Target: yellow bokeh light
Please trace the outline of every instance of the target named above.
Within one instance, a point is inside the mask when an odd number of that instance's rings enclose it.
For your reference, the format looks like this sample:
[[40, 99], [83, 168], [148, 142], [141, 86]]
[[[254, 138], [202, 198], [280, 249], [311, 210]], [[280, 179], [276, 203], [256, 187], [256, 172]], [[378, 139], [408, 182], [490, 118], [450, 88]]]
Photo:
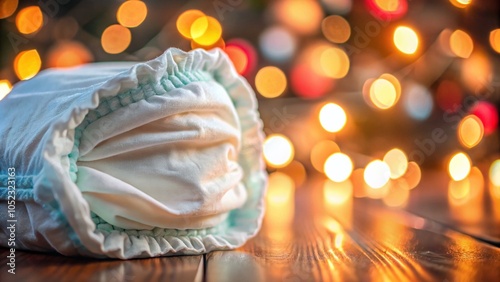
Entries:
[[294, 182], [296, 187], [300, 187], [305, 181], [307, 176], [306, 171], [303, 165], [299, 161], [293, 160], [293, 161], [289, 163], [286, 167], [280, 168], [276, 171], [284, 173], [292, 178]]
[[407, 184], [408, 189], [412, 189], [416, 187], [417, 187], [420, 182], [422, 175], [421, 169], [420, 169], [419, 165], [415, 162], [410, 162], [409, 161], [407, 170], [404, 176], [403, 177]]
[[500, 53], [500, 28], [497, 29], [493, 30], [492, 30], [489, 35], [489, 39], [490, 45], [495, 52]]
[[267, 162], [269, 166], [278, 168], [283, 167], [289, 164], [292, 160], [294, 156], [294, 150], [293, 145], [290, 140], [286, 137], [280, 134], [272, 134], [267, 137], [264, 143], [263, 148], [264, 157]]
[[471, 169], [471, 162], [469, 158], [465, 153], [461, 152], [459, 152], [454, 155], [449, 162], [448, 166], [448, 170], [449, 174], [453, 180], [458, 181], [465, 179], [469, 174]]
[[342, 182], [348, 179], [351, 174], [353, 170], [353, 163], [349, 157], [345, 154], [338, 152], [340, 153], [335, 153], [328, 157], [324, 165], [324, 171], [327, 177], [331, 180], [335, 182]]
[[450, 39], [450, 48], [453, 54], [457, 56], [457, 57], [466, 58], [470, 57], [471, 54], [473, 50], [473, 41], [471, 37], [465, 32], [461, 30], [456, 30], [451, 34]]
[[471, 187], [469, 178], [464, 178], [463, 180], [457, 181], [450, 180], [448, 186], [448, 194], [450, 202], [454, 203], [455, 204], [463, 203], [468, 197], [469, 196], [471, 191]]
[[378, 108], [383, 110], [388, 109], [395, 105], [398, 99], [397, 91], [395, 86], [388, 80], [383, 78], [379, 78], [371, 83], [369, 91], [369, 97], [374, 106]]
[[387, 152], [384, 157], [383, 160], [389, 167], [390, 168], [391, 176], [392, 179], [396, 179], [401, 177], [406, 173], [408, 166], [408, 160], [406, 154], [401, 150], [397, 148], [394, 148]]
[[328, 77], [338, 79], [342, 78], [346, 76], [349, 70], [350, 64], [349, 59], [346, 53], [341, 49], [336, 47], [332, 47], [325, 50], [321, 53], [320, 59], [320, 63], [322, 74]]
[[451, 3], [456, 7], [460, 8], [464, 8], [468, 6], [471, 2], [473, 0], [450, 0]]
[[1, 100], [7, 96], [10, 92], [12, 88], [12, 86], [9, 80], [0, 80], [0, 100]]
[[201, 45], [207, 46], [215, 44], [221, 37], [222, 33], [222, 28], [219, 22], [215, 18], [208, 16], [203, 16], [196, 19], [192, 24], [190, 29], [190, 33], [192, 40]]
[[9, 17], [16, 11], [18, 4], [18, 0], [4, 0], [0, 1], [0, 19], [3, 19]]
[[336, 205], [342, 204], [352, 197], [353, 193], [353, 186], [350, 180], [340, 182], [336, 182], [329, 180], [325, 180], [323, 187], [324, 198], [326, 203]]
[[16, 17], [16, 26], [20, 33], [25, 34], [31, 34], [37, 31], [42, 27], [43, 23], [43, 15], [41, 9], [37, 6], [29, 6], [19, 11]]
[[334, 43], [345, 43], [349, 38], [351, 34], [351, 29], [349, 24], [347, 20], [340, 16], [336, 15], [332, 15], [323, 19], [321, 28], [325, 38]]
[[471, 148], [475, 146], [480, 143], [483, 137], [484, 133], [484, 127], [482, 122], [477, 116], [473, 115], [468, 115], [462, 119], [458, 126], [458, 138], [461, 144], [467, 148]]
[[255, 83], [257, 91], [263, 96], [267, 98], [274, 98], [280, 96], [285, 90], [287, 86], [287, 80], [285, 75], [282, 70], [276, 67], [272, 66], [267, 66], [259, 70], [255, 78]]
[[342, 107], [334, 103], [328, 103], [323, 106], [320, 111], [319, 116], [319, 120], [322, 126], [326, 131], [331, 132], [339, 132], [345, 125], [347, 121], [347, 117], [345, 112]]
[[139, 26], [145, 19], [147, 15], [148, 10], [146, 4], [141, 1], [124, 1], [120, 6], [117, 12], [117, 20], [121, 25], [125, 27], [132, 28]]
[[17, 76], [20, 80], [24, 80], [29, 79], [33, 77], [38, 73], [40, 69], [42, 64], [41, 59], [37, 50], [33, 49], [31, 50], [23, 51], [18, 54], [15, 58], [14, 63], [14, 69]]
[[310, 0], [283, 0], [281, 1], [276, 1], [273, 10], [278, 20], [296, 32], [302, 34], [307, 34], [315, 32], [320, 26], [323, 16], [323, 11], [318, 1]]
[[382, 188], [384, 186], [388, 183], [390, 179], [391, 173], [389, 166], [384, 162], [380, 160], [374, 160], [367, 165], [364, 171], [364, 179], [366, 184], [370, 187], [376, 189]]
[[340, 152], [340, 148], [339, 147], [334, 141], [328, 140], [324, 140], [318, 143], [312, 148], [310, 156], [311, 163], [316, 170], [323, 173], [324, 171], [324, 165], [326, 161], [327, 158], [331, 155], [335, 153]]
[[199, 18], [205, 16], [205, 15], [202, 11], [194, 9], [192, 9], [184, 12], [177, 18], [176, 25], [177, 29], [181, 35], [185, 37], [186, 38], [191, 39], [191, 27], [194, 22]]
[[105, 52], [112, 54], [117, 54], [122, 52], [126, 50], [130, 44], [131, 40], [131, 33], [129, 29], [118, 24], [114, 24], [105, 29], [101, 37], [101, 44]]
[[294, 181], [287, 175], [283, 173], [279, 172], [274, 172], [269, 175], [268, 184], [268, 188], [266, 197], [269, 204], [273, 206], [279, 206], [284, 205], [293, 200], [294, 193], [295, 189]]
[[375, 0], [374, 3], [382, 10], [388, 12], [393, 12], [397, 10], [400, 4], [400, 0]]
[[495, 186], [500, 186], [500, 159], [496, 159], [491, 165], [489, 171], [489, 178], [491, 183]]
[[417, 34], [414, 30], [409, 27], [405, 26], [398, 26], [394, 33], [393, 39], [394, 43], [398, 50], [406, 54], [414, 54], [418, 48], [419, 43], [419, 39]]
[[93, 60], [93, 56], [86, 46], [79, 42], [73, 41], [65, 41], [61, 40], [52, 47], [49, 51], [47, 55], [47, 66], [50, 67], [62, 68], [71, 67], [87, 63]]

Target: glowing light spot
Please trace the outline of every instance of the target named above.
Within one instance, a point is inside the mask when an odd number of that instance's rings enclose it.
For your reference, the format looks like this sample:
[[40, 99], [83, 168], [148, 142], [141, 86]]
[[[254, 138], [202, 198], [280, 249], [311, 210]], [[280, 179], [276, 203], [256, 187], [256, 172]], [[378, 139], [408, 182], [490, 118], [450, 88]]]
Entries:
[[256, 76], [255, 81], [256, 88], [259, 93], [263, 96], [267, 98], [272, 98], [280, 96], [285, 90], [287, 86], [287, 82], [285, 74], [279, 68], [271, 66], [267, 66], [259, 70]]
[[305, 64], [300, 64], [293, 67], [291, 71], [291, 86], [295, 93], [299, 96], [306, 99], [312, 99], [319, 98], [323, 96], [329, 91], [333, 88], [334, 84], [333, 80], [327, 77], [319, 75], [313, 71], [311, 67]]
[[455, 6], [456, 7], [460, 8], [464, 8], [468, 6], [471, 2], [473, 0], [450, 0], [451, 4]]
[[47, 57], [47, 64], [49, 67], [60, 68], [71, 67], [87, 63], [93, 61], [93, 56], [87, 48], [82, 44], [78, 42], [74, 41], [59, 41], [56, 45], [49, 50]]
[[273, 10], [278, 20], [293, 30], [300, 34], [307, 34], [315, 32], [320, 26], [323, 16], [323, 12], [321, 7], [317, 1], [309, 0], [295, 1], [297, 0], [284, 0], [282, 1], [277, 1], [274, 6]]
[[376, 17], [383, 20], [388, 21], [397, 19], [406, 14], [408, 7], [407, 0], [366, 0], [365, 2], [368, 8], [372, 13]]
[[222, 37], [217, 42], [211, 45], [207, 46], [201, 45], [192, 40], [191, 41], [191, 49], [196, 49], [200, 48], [206, 50], [210, 50], [216, 48], [220, 48], [224, 50], [225, 50], [226, 46], [226, 44]]
[[292, 160], [294, 156], [294, 149], [292, 144], [290, 140], [286, 137], [282, 135], [278, 134], [272, 134], [267, 137], [264, 143], [263, 148], [264, 157], [267, 162], [269, 166], [278, 168], [283, 167], [289, 164]]
[[489, 42], [492, 49], [498, 53], [500, 53], [500, 28], [494, 30], [492, 30], [489, 35]]
[[303, 165], [298, 161], [294, 160], [286, 166], [277, 170], [277, 172], [281, 172], [284, 173], [292, 178], [294, 182], [296, 187], [300, 187], [305, 181], [307, 176], [306, 171]]
[[484, 133], [484, 129], [483, 125], [481, 121], [477, 116], [473, 115], [469, 115], [464, 117], [459, 124], [457, 134], [458, 132], [458, 138], [461, 144], [467, 148], [471, 148], [477, 145], [482, 139]]
[[271, 60], [278, 62], [284, 62], [292, 57], [295, 52], [297, 44], [296, 39], [288, 30], [282, 27], [278, 26], [274, 26], [267, 29], [260, 35], [259, 40], [259, 45], [261, 50], [265, 57]]
[[40, 69], [42, 64], [41, 59], [37, 50], [33, 49], [31, 50], [23, 51], [18, 54], [15, 58], [14, 63], [14, 69], [17, 76], [20, 80], [25, 80], [29, 79], [33, 77], [38, 73]]
[[336, 249], [341, 249], [343, 244], [344, 238], [344, 234], [340, 233], [335, 236], [334, 245]]
[[400, 5], [400, 1], [398, 0], [374, 0], [375, 4], [382, 10], [384, 11], [391, 12], [396, 11], [399, 5]]
[[328, 140], [324, 140], [318, 143], [312, 148], [310, 156], [311, 163], [316, 170], [322, 173], [324, 172], [324, 166], [327, 158], [331, 155], [335, 153], [340, 152], [340, 148], [339, 147], [334, 141]]
[[104, 51], [110, 54], [117, 54], [125, 51], [128, 47], [131, 41], [131, 33], [129, 29], [118, 24], [114, 24], [106, 28], [103, 33], [101, 37], [101, 44]]
[[491, 165], [489, 171], [489, 178], [491, 183], [495, 186], [500, 186], [500, 159], [496, 159]]
[[397, 185], [391, 185], [389, 191], [382, 199], [385, 205], [386, 205], [390, 207], [405, 207], [408, 201], [410, 192], [408, 191], [410, 190], [405, 187], [400, 187]]
[[272, 206], [280, 206], [288, 203], [293, 200], [294, 193], [295, 189], [294, 181], [287, 175], [283, 173], [279, 172], [274, 172], [269, 175], [268, 183], [267, 200]]
[[191, 28], [191, 38], [198, 44], [206, 46], [211, 45], [217, 42], [221, 38], [222, 32], [222, 28], [219, 22], [215, 18], [208, 16], [203, 16], [198, 18], [192, 23]]
[[37, 6], [29, 6], [19, 11], [16, 17], [16, 26], [20, 33], [25, 34], [31, 34], [38, 31], [42, 27], [43, 23], [43, 17], [41, 9]]
[[364, 171], [364, 179], [366, 184], [372, 188], [376, 189], [381, 188], [388, 183], [390, 179], [391, 173], [389, 166], [384, 162], [380, 160], [374, 160], [367, 165]]
[[455, 154], [451, 159], [448, 166], [448, 171], [450, 175], [453, 180], [458, 181], [465, 179], [469, 174], [471, 169], [471, 162], [469, 158], [465, 153], [461, 152], [458, 152], [460, 153]]
[[408, 160], [405, 153], [401, 150], [397, 148], [394, 148], [386, 153], [383, 159], [384, 162], [389, 166], [391, 174], [391, 179], [396, 179], [401, 177], [406, 173], [408, 166]]
[[468, 58], [471, 54], [473, 50], [473, 42], [471, 37], [465, 32], [461, 30], [456, 30], [451, 34], [450, 39], [450, 48], [453, 53], [454, 54], [458, 57], [464, 58]]
[[439, 107], [444, 111], [450, 112], [454, 112], [458, 109], [462, 102], [463, 96], [462, 89], [455, 82], [447, 80], [443, 80], [437, 88], [436, 93], [436, 102]]
[[417, 34], [414, 30], [409, 27], [405, 26], [398, 26], [395, 31], [393, 38], [395, 46], [403, 53], [408, 54], [414, 54], [418, 48], [419, 43], [419, 39]]
[[449, 199], [452, 203], [457, 204], [463, 203], [468, 197], [469, 196], [471, 191], [471, 187], [470, 182], [468, 178], [464, 178], [463, 180], [457, 181], [450, 180], [449, 184], [448, 185], [448, 191]]
[[235, 46], [229, 46], [224, 50], [227, 55], [228, 55], [236, 69], [239, 74], [242, 74], [246, 69], [248, 65], [248, 57], [247, 57], [245, 52], [239, 47]]
[[380, 109], [386, 109], [390, 108], [396, 104], [398, 97], [395, 86], [389, 81], [383, 78], [379, 78], [372, 82], [370, 87], [369, 94], [370, 99], [374, 106]]
[[338, 79], [345, 77], [348, 72], [350, 65], [349, 59], [346, 53], [342, 49], [334, 47], [332, 47], [325, 50], [321, 53], [320, 62], [321, 68], [323, 73], [322, 74], [328, 77]]
[[7, 96], [10, 92], [12, 88], [12, 86], [9, 80], [0, 80], [0, 100], [1, 100]]
[[325, 38], [334, 43], [345, 43], [349, 38], [351, 34], [351, 29], [349, 23], [343, 17], [335, 15], [331, 15], [323, 19], [321, 28]]
[[421, 178], [421, 170], [418, 164], [414, 162], [410, 162], [409, 161], [407, 170], [404, 176], [403, 177], [407, 184], [408, 189], [413, 189], [417, 187], [420, 182]]
[[335, 153], [329, 157], [326, 161], [324, 165], [324, 169], [326, 176], [330, 179], [335, 182], [342, 182], [348, 179], [351, 174], [353, 170], [353, 164], [350, 158], [346, 155], [342, 153]]
[[352, 197], [353, 192], [353, 188], [352, 184], [349, 180], [341, 182], [334, 182], [330, 180], [326, 180], [323, 186], [324, 198], [327, 203], [336, 205], [341, 204], [345, 202]]
[[127, 1], [122, 3], [118, 9], [117, 14], [117, 20], [122, 26], [132, 28], [139, 26], [145, 19], [148, 11], [145, 3], [141, 1]]
[[474, 105], [470, 111], [471, 113], [479, 118], [484, 127], [484, 133], [486, 136], [490, 135], [495, 132], [498, 126], [499, 119], [498, 112], [495, 106], [489, 102], [485, 101], [479, 101]]
[[491, 83], [493, 74], [493, 68], [491, 63], [492, 61], [485, 53], [478, 49], [474, 51], [469, 58], [462, 60], [462, 64], [460, 69], [461, 73], [461, 80], [467, 89], [474, 94], [479, 94], [483, 91], [491, 91], [489, 87]]
[[251, 74], [255, 69], [257, 65], [258, 59], [257, 52], [251, 43], [243, 39], [237, 38], [228, 41], [225, 48], [233, 46], [241, 49], [245, 54], [247, 58], [247, 64], [246, 68], [242, 71], [241, 75], [245, 76]]
[[199, 10], [193, 9], [192, 10], [188, 10], [184, 12], [177, 18], [176, 25], [177, 29], [182, 36], [188, 39], [191, 39], [191, 28], [193, 23], [199, 18], [205, 16], [205, 14]]
[[338, 132], [346, 125], [347, 118], [346, 114], [342, 107], [334, 103], [328, 103], [321, 108], [319, 115], [319, 119], [322, 126], [326, 131], [331, 132]]
[[4, 1], [0, 1], [0, 19], [8, 18], [9, 17], [16, 11], [18, 4], [18, 0], [2, 0]]
[[431, 115], [433, 107], [433, 99], [429, 91], [424, 87], [420, 85], [410, 85], [407, 89], [406, 94], [403, 100], [404, 107], [409, 116], [417, 120], [425, 120]]

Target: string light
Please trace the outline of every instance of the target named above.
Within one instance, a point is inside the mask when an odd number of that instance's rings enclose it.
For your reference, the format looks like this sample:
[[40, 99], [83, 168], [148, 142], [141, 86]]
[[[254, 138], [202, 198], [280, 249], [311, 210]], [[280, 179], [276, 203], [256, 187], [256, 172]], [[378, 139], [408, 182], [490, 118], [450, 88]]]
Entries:
[[177, 29], [181, 35], [188, 39], [191, 39], [191, 28], [193, 23], [199, 18], [205, 16], [205, 15], [202, 11], [194, 9], [192, 9], [184, 12], [177, 18], [176, 25]]
[[127, 49], [131, 42], [131, 33], [129, 29], [118, 24], [114, 24], [106, 28], [102, 34], [101, 39], [101, 44], [104, 51], [110, 54], [119, 54]]
[[263, 96], [267, 98], [274, 98], [280, 96], [285, 90], [287, 86], [287, 82], [285, 74], [278, 68], [273, 66], [268, 66], [259, 70], [255, 78], [255, 83], [257, 91]]
[[367, 165], [364, 171], [364, 179], [366, 184], [370, 187], [375, 189], [379, 189], [386, 185], [390, 181], [391, 172], [389, 166], [384, 162], [380, 160], [374, 160]]
[[484, 127], [482, 122], [477, 116], [473, 115], [468, 115], [462, 119], [458, 126], [458, 138], [461, 144], [467, 148], [471, 148], [477, 145], [482, 140], [484, 132]]
[[190, 33], [192, 40], [201, 45], [207, 46], [215, 43], [221, 38], [222, 32], [222, 28], [219, 22], [215, 18], [208, 16], [201, 16], [195, 20], [192, 24], [190, 29]]
[[263, 151], [264, 157], [267, 162], [269, 166], [278, 168], [283, 167], [289, 164], [292, 160], [294, 156], [294, 149], [292, 144], [290, 140], [286, 137], [280, 134], [272, 134], [266, 138], [263, 147]]
[[346, 154], [340, 153], [335, 153], [330, 156], [326, 161], [324, 165], [324, 171], [327, 177], [331, 180], [335, 182], [342, 182], [348, 179], [351, 174], [353, 170], [353, 164], [350, 158]]
[[448, 170], [451, 177], [454, 181], [459, 181], [464, 179], [469, 175], [471, 168], [471, 162], [469, 158], [465, 153], [461, 152], [459, 152], [454, 155], [450, 160], [448, 166]]
[[25, 80], [29, 79], [33, 77], [38, 73], [40, 69], [42, 64], [41, 59], [37, 50], [33, 49], [31, 50], [23, 51], [18, 54], [15, 58], [14, 63], [14, 69], [17, 76], [20, 80]]
[[319, 114], [319, 118], [321, 125], [326, 131], [331, 132], [339, 132], [345, 125], [347, 121], [347, 117], [345, 112], [342, 107], [334, 103], [326, 103], [321, 109]]
[[20, 33], [25, 34], [31, 34], [36, 32], [42, 27], [43, 23], [43, 15], [41, 9], [37, 6], [29, 6], [19, 11], [16, 17], [16, 26]]
[[409, 27], [405, 26], [399, 26], [395, 29], [393, 37], [394, 43], [398, 50], [405, 54], [413, 54], [417, 51], [419, 43], [419, 39], [417, 34], [414, 30]]

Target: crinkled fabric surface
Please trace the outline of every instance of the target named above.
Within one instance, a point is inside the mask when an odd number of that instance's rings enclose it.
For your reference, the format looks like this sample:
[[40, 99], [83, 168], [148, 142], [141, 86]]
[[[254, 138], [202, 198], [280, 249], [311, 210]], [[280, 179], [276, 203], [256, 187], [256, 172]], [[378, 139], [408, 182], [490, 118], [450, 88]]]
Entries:
[[[266, 175], [262, 157], [263, 134], [254, 93], [244, 78], [240, 77], [224, 53], [219, 48], [209, 52], [199, 49], [187, 53], [177, 49], [169, 49], [160, 57], [144, 63], [97, 63], [71, 69], [47, 70], [30, 80], [17, 84], [9, 95], [1, 101], [0, 148], [2, 154], [0, 166], [0, 242], [6, 247], [9, 235], [7, 228], [8, 219], [16, 218], [16, 248], [59, 252], [63, 254], [118, 258], [122, 259], [184, 254], [197, 254], [241, 246], [259, 230], [264, 212], [263, 199], [266, 187]], [[15, 183], [15, 213], [7, 213], [13, 193]]]

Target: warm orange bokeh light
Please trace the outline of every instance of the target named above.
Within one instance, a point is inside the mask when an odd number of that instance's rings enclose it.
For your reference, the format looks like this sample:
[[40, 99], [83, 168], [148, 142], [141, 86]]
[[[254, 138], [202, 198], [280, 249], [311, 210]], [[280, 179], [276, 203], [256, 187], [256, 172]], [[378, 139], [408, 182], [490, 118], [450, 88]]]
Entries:
[[383, 161], [389, 166], [391, 173], [391, 177], [392, 179], [396, 179], [401, 177], [406, 173], [408, 166], [408, 160], [406, 155], [401, 149], [395, 148], [387, 152], [384, 156]]
[[25, 34], [31, 34], [38, 31], [42, 27], [43, 23], [43, 15], [41, 9], [37, 6], [29, 6], [19, 11], [16, 17], [16, 26], [20, 33]]
[[280, 96], [285, 90], [287, 86], [287, 79], [285, 75], [282, 70], [276, 67], [272, 66], [268, 66], [259, 70], [255, 78], [255, 83], [257, 91], [263, 96], [267, 98], [274, 98]]
[[319, 115], [319, 120], [321, 125], [326, 131], [331, 132], [338, 132], [343, 129], [347, 121], [347, 115], [342, 107], [334, 103], [326, 103], [321, 109]]
[[1, 100], [7, 96], [10, 92], [12, 88], [12, 86], [9, 80], [2, 79], [1, 81], [0, 79], [0, 100]]
[[192, 24], [190, 30], [190, 35], [193, 41], [201, 45], [206, 46], [212, 45], [218, 41], [221, 37], [222, 33], [222, 27], [219, 22], [215, 18], [208, 16], [203, 16], [196, 19]]
[[283, 173], [287, 175], [295, 182], [295, 187], [300, 187], [305, 181], [307, 177], [307, 174], [305, 168], [301, 162], [294, 160], [291, 162], [286, 166], [282, 168], [277, 169], [277, 172], [279, 172]]
[[351, 29], [349, 24], [347, 20], [340, 16], [336, 15], [332, 15], [323, 19], [321, 28], [324, 36], [330, 41], [334, 43], [345, 43], [349, 38], [351, 34]]
[[328, 157], [324, 165], [324, 171], [327, 177], [331, 180], [335, 182], [342, 182], [348, 179], [352, 172], [354, 167], [353, 163], [349, 156], [345, 154], [339, 152], [335, 153]]
[[335, 47], [330, 47], [321, 52], [320, 59], [320, 66], [321, 70], [320, 74], [332, 78], [339, 79], [345, 77], [349, 71], [350, 65], [349, 57], [347, 55], [342, 49]]
[[412, 28], [405, 26], [398, 26], [395, 31], [393, 36], [393, 40], [395, 45], [402, 53], [409, 54], [413, 54], [417, 51], [419, 44], [419, 38], [416, 32]]
[[18, 4], [18, 0], [4, 0], [0, 1], [0, 19], [8, 18], [9, 17], [16, 11]]
[[201, 45], [192, 40], [191, 41], [191, 49], [196, 49], [200, 48], [206, 50], [210, 50], [216, 48], [220, 48], [224, 50], [226, 45], [226, 44], [222, 37], [217, 41], [217, 42], [211, 45], [207, 46]]
[[276, 14], [276, 18], [291, 29], [300, 34], [307, 34], [315, 32], [320, 26], [323, 16], [323, 11], [318, 1], [310, 0], [304, 0], [300, 1], [294, 0], [285, 0], [281, 1], [276, 1], [274, 8], [274, 13]]
[[185, 37], [186, 38], [191, 39], [191, 27], [194, 22], [195, 21], [199, 18], [205, 16], [205, 15], [202, 11], [194, 9], [192, 9], [184, 12], [177, 18], [176, 25], [177, 29], [181, 35]]
[[462, 152], [459, 152], [454, 155], [450, 160], [448, 166], [448, 170], [449, 174], [454, 181], [460, 181], [466, 178], [469, 174], [471, 170], [471, 161], [468, 155]]
[[348, 180], [341, 182], [335, 182], [327, 179], [324, 183], [323, 187], [324, 199], [327, 204], [339, 205], [345, 202], [352, 197], [353, 193], [353, 187], [352, 182]]
[[470, 57], [474, 47], [472, 38], [465, 32], [461, 30], [456, 30], [451, 34], [450, 39], [450, 48], [453, 54], [461, 58], [466, 58]]
[[37, 50], [33, 49], [31, 50], [23, 51], [19, 53], [16, 57], [14, 61], [14, 69], [17, 76], [20, 80], [24, 80], [29, 79], [33, 77], [38, 73], [40, 69], [42, 64], [41, 59]]
[[496, 29], [491, 31], [489, 37], [490, 46], [491, 46], [493, 50], [494, 50], [498, 53], [500, 53], [500, 28], [498, 28]]
[[83, 64], [93, 61], [93, 56], [91, 52], [84, 45], [79, 42], [73, 41], [60, 41], [52, 48], [51, 48], [47, 56], [47, 65], [50, 67], [63, 68], [67, 67], [71, 67]]
[[263, 151], [264, 157], [269, 166], [277, 168], [285, 167], [287, 165], [293, 160], [294, 154], [294, 149], [293, 145], [289, 139], [283, 135], [279, 134], [272, 134], [267, 137], [263, 145]]
[[461, 144], [467, 148], [471, 148], [475, 146], [480, 143], [483, 137], [484, 133], [484, 127], [482, 122], [477, 116], [473, 115], [469, 115], [464, 117], [459, 124], [458, 129], [458, 138]]
[[460, 8], [464, 8], [468, 6], [472, 1], [473, 0], [450, 0], [451, 4], [452, 4], [456, 7]]
[[316, 170], [320, 172], [324, 172], [324, 165], [326, 161], [327, 158], [331, 155], [335, 153], [340, 152], [340, 148], [339, 147], [334, 141], [328, 140], [323, 140], [318, 143], [312, 148], [310, 156], [311, 163]]
[[139, 26], [145, 19], [147, 15], [148, 10], [146, 4], [141, 1], [124, 1], [120, 6], [117, 12], [117, 20], [122, 26], [132, 28]]
[[130, 44], [131, 40], [131, 33], [129, 29], [118, 24], [114, 24], [105, 29], [101, 37], [101, 44], [104, 50], [105, 51], [110, 54], [117, 54], [122, 52], [126, 50]]
[[240, 74], [244, 73], [248, 66], [248, 58], [244, 50], [237, 46], [232, 45], [225, 48], [225, 52], [229, 57], [233, 63], [237, 72]]

